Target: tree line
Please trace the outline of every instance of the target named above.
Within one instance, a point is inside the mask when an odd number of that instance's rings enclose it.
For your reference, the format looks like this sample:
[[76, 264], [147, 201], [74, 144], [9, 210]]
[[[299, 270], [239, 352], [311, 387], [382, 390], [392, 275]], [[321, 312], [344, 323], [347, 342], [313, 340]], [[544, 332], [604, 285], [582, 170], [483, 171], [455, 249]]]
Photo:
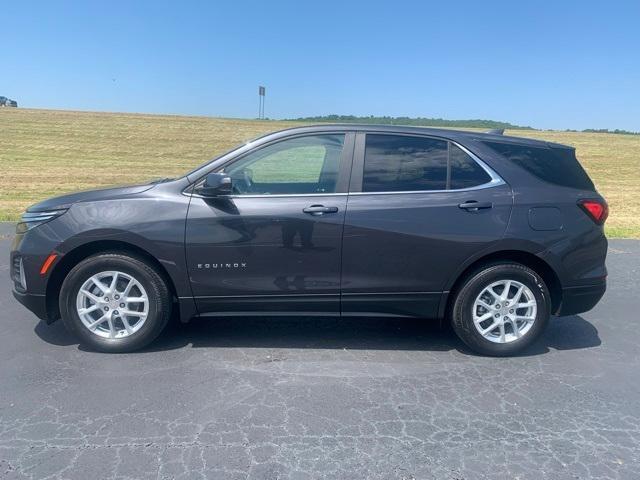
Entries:
[[515, 125], [507, 122], [481, 119], [459, 120], [450, 120], [439, 118], [417, 117], [368, 116], [342, 115], [334, 115], [303, 117], [288, 119], [289, 121], [312, 122], [349, 123], [377, 124], [388, 125], [402, 125], [444, 127], [471, 128], [532, 130], [532, 127]]

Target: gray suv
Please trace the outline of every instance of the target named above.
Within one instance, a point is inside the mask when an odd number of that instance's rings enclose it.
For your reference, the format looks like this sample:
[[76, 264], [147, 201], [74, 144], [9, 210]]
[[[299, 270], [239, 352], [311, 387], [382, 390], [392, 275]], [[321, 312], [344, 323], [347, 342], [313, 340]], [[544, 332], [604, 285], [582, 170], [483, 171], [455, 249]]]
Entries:
[[547, 142], [480, 133], [393, 126], [325, 125], [291, 129], [266, 135], [241, 146], [176, 179], [166, 179], [148, 184], [77, 193], [46, 200], [29, 208], [18, 224], [10, 260], [14, 296], [47, 324], [61, 318], [68, 330], [87, 346], [106, 353], [139, 350], [157, 337], [174, 313], [184, 323], [194, 317], [301, 316], [414, 317], [449, 320], [459, 337], [474, 351], [489, 355], [512, 355], [538, 339], [551, 315], [571, 315], [590, 310], [605, 293], [607, 241], [603, 232], [608, 206], [576, 159], [574, 148]]

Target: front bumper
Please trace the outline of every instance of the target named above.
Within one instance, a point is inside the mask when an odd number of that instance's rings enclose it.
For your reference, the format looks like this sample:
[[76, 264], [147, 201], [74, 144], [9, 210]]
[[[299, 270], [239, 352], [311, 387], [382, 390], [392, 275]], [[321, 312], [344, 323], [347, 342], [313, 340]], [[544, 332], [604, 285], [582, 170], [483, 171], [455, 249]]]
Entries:
[[598, 303], [603, 296], [606, 290], [606, 281], [603, 280], [601, 283], [585, 286], [569, 287], [563, 289], [562, 298], [562, 302], [558, 314], [560, 316], [573, 315], [589, 311]]
[[41, 295], [26, 293], [22, 293], [17, 291], [13, 289], [13, 294], [16, 299], [23, 305], [28, 309], [34, 313], [37, 317], [48, 322], [50, 321], [47, 314], [47, 310], [46, 299], [45, 295]]
[[[10, 277], [12, 281], [14, 297], [22, 304], [39, 318], [45, 320], [49, 323], [55, 319], [49, 315], [46, 298], [47, 286], [50, 275], [40, 275], [40, 270], [44, 262], [51, 253], [55, 251], [60, 242], [50, 225], [59, 220], [56, 219], [21, 234], [15, 234], [10, 254]], [[21, 263], [24, 276], [23, 282], [17, 266]]]

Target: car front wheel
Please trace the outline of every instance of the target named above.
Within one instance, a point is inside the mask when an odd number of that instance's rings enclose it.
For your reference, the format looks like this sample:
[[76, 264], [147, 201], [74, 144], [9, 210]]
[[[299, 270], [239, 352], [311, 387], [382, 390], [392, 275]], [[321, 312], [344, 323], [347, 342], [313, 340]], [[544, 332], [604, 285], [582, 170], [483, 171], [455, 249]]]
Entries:
[[488, 265], [471, 275], [457, 292], [452, 309], [452, 325], [457, 334], [470, 348], [479, 353], [492, 356], [506, 356], [518, 353], [531, 344], [541, 335], [548, 322], [550, 315], [550, 297], [549, 292], [542, 278], [532, 269], [518, 263], [505, 262]]
[[158, 336], [169, 320], [171, 309], [171, 301], [169, 292], [165, 282], [155, 268], [140, 258], [121, 253], [103, 253], [85, 259], [73, 268], [64, 280], [60, 295], [61, 315], [66, 328], [80, 339], [81, 343], [95, 350], [105, 352], [130, 352], [146, 346]]

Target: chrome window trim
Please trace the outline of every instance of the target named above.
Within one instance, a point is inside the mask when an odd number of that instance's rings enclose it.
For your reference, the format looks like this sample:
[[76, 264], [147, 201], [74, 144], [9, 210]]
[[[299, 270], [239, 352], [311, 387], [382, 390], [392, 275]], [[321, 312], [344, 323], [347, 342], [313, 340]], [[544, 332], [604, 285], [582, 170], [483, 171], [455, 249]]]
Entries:
[[[453, 140], [443, 137], [428, 135], [401, 133], [390, 133], [370, 132], [374, 134], [401, 136], [426, 137], [444, 141], [456, 146], [472, 158], [492, 179], [488, 182], [472, 187], [457, 189], [424, 190], [402, 191], [358, 192], [353, 191], [337, 193], [290, 194], [272, 194], [232, 195], [224, 196], [223, 198], [231, 199], [242, 198], [278, 198], [301, 197], [321, 197], [359, 195], [381, 195], [404, 194], [433, 194], [442, 193], [465, 192], [491, 188], [507, 184], [497, 172], [496, 172], [475, 154], [466, 147]], [[193, 188], [204, 179], [204, 175], [197, 180], [186, 187], [182, 192], [183, 195], [198, 198], [208, 198], [195, 193], [191, 193], [186, 190]], [[235, 158], [230, 159], [214, 170], [216, 171], [239, 159], [255, 150], [250, 150]], [[259, 147], [267, 146], [283, 139], [277, 139], [272, 142], [268, 142]], [[296, 136], [306, 136], [311, 134], [301, 134]], [[326, 134], [340, 133], [331, 131]], [[370, 131], [363, 131], [366, 135]], [[345, 135], [350, 132], [343, 132]]]
[[[226, 160], [218, 166], [212, 168], [185, 187], [182, 191], [182, 195], [189, 197], [202, 198], [210, 198], [188, 191], [191, 189], [195, 189], [204, 179], [209, 173], [220, 172], [230, 165], [241, 159], [266, 147], [285, 141], [292, 139], [314, 136], [341, 135], [344, 137], [343, 149], [347, 142], [349, 134], [355, 135], [356, 130], [352, 129], [343, 130], [331, 129], [330, 130], [317, 132], [305, 132], [279, 137], [278, 134], [287, 131], [269, 133], [257, 138], [238, 148], [230, 151], [209, 163], [213, 163], [226, 156], [231, 155], [238, 150], [246, 148], [246, 151]], [[275, 197], [294, 197], [341, 196], [348, 195], [348, 192], [341, 192], [337, 193], [289, 194], [266, 194], [234, 195], [220, 196], [224, 198], [252, 198]], [[278, 137], [255, 145], [258, 140], [265, 139], [272, 136]]]
[[[302, 194], [262, 194], [240, 195], [228, 195], [220, 196], [219, 198], [231, 199], [242, 198], [270, 198], [293, 197], [333, 197], [346, 196], [350, 194], [345, 192], [343, 193], [324, 193]], [[192, 193], [182, 192], [187, 196], [198, 198], [213, 198], [211, 197], [205, 197], [196, 193]]]
[[448, 193], [465, 192], [485, 189], [507, 184], [501, 178], [495, 181], [493, 180], [481, 185], [461, 189], [437, 190], [425, 190], [403, 191], [393, 191], [371, 192], [352, 192], [348, 195], [381, 195], [404, 194], [425, 194]]
[[[491, 178], [491, 180], [485, 184], [482, 184], [475, 187], [468, 187], [471, 188], [475, 188], [483, 185], [496, 184], [500, 184], [496, 182], [506, 183], [498, 174], [481, 159], [467, 148], [464, 146], [454, 141], [450, 140], [448, 141], [459, 148], [467, 154], [475, 161], [480, 165]], [[458, 190], [466, 190], [464, 189], [455, 189]]]
[[[245, 198], [276, 198], [299, 197], [336, 197], [358, 195], [358, 196], [367, 195], [381, 195], [404, 194], [425, 194], [446, 193], [465, 192], [479, 190], [507, 184], [501, 179], [496, 179], [481, 185], [461, 189], [439, 190], [396, 191], [372, 192], [326, 193], [328, 194], [275, 194], [233, 195], [221, 196], [220, 198], [230, 199]], [[191, 194], [183, 192], [184, 195], [199, 198], [210, 198], [195, 194]]]
[[426, 137], [445, 141], [456, 146], [472, 158], [491, 178], [489, 182], [471, 187], [458, 189], [421, 190], [403, 191], [354, 192], [348, 193], [351, 195], [379, 195], [402, 194], [419, 194], [442, 193], [464, 192], [484, 189], [507, 184], [497, 173], [475, 154], [467, 148], [455, 141], [442, 137], [429, 136], [425, 135], [401, 134], [390, 133], [389, 135], [404, 136], [411, 136]]

